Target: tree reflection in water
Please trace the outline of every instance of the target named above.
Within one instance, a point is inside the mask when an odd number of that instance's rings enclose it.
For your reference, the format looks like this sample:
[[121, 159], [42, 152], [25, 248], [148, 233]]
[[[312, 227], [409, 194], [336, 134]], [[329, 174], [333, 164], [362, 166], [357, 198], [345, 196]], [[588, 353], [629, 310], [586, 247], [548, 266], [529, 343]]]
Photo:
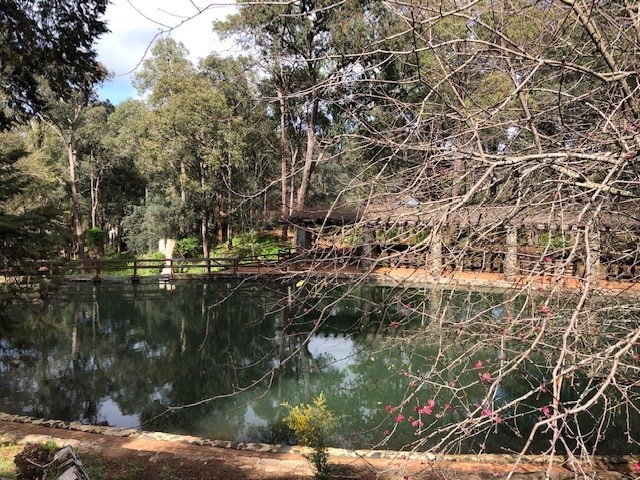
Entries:
[[[553, 314], [539, 310], [539, 300], [528, 295], [421, 289], [403, 290], [381, 287], [324, 286], [307, 283], [208, 282], [178, 283], [173, 290], [159, 289], [157, 285], [70, 285], [47, 304], [16, 307], [0, 330], [1, 411], [58, 419], [126, 426], [216, 438], [270, 442], [291, 442], [291, 433], [282, 425], [283, 403], [307, 402], [322, 392], [341, 425], [335, 444], [344, 447], [414, 448], [447, 451], [544, 451], [552, 433], [541, 429], [527, 446], [528, 433], [538, 421], [555, 414], [549, 370], [558, 351], [553, 329], [564, 321], [561, 312], [573, 309], [572, 299], [554, 299]], [[640, 432], [638, 416], [616, 391], [584, 411], [563, 419], [568, 431], [579, 429], [583, 444], [595, 446], [599, 437], [608, 436], [598, 449], [604, 453], [639, 452], [638, 446], [624, 432]], [[566, 409], [595, 392], [601, 380], [597, 365], [577, 357], [562, 386], [560, 402]], [[624, 336], [636, 318], [626, 305], [626, 321], [600, 322], [605, 334], [580, 347], [585, 351], [603, 351]], [[637, 356], [625, 364], [620, 373], [638, 371]], [[637, 399], [637, 384], [623, 391]], [[566, 437], [565, 448], [573, 448], [577, 440]], [[542, 328], [549, 334], [540, 338]]]

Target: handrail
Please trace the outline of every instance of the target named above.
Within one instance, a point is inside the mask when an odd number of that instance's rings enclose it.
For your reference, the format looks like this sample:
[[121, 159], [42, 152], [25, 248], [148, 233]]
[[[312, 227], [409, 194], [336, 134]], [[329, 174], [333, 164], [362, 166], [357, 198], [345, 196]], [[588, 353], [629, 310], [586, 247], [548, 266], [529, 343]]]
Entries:
[[207, 275], [211, 275], [214, 270], [231, 270], [235, 275], [240, 267], [255, 267], [259, 268], [288, 260], [293, 254], [294, 248], [283, 248], [273, 255], [256, 255], [245, 257], [232, 256], [228, 257], [144, 259], [137, 258], [129, 259], [99, 259], [65, 260], [51, 260], [31, 262], [14, 268], [8, 266], [0, 273], [6, 276], [31, 276], [64, 275], [70, 272], [87, 273], [94, 273], [94, 280], [98, 281], [102, 273], [132, 270], [131, 280], [138, 280], [142, 271], [157, 270], [159, 275], [166, 269], [171, 273], [187, 269], [202, 268]]
[[[24, 263], [18, 266], [5, 265], [0, 271], [0, 276], [9, 277], [35, 277], [69, 275], [74, 273], [93, 274], [96, 282], [103, 273], [131, 270], [130, 278], [134, 281], [139, 280], [141, 273], [156, 270], [158, 275], [165, 278], [187, 270], [200, 269], [208, 276], [220, 271], [237, 273], [239, 269], [246, 268], [272, 268], [277, 267], [285, 271], [290, 271], [307, 268], [309, 264], [324, 265], [331, 263], [348, 264], [357, 266], [363, 258], [359, 252], [352, 250], [347, 252], [330, 249], [323, 251], [297, 251], [293, 248], [282, 247], [277, 253], [269, 255], [256, 255], [244, 257], [231, 257], [147, 259], [109, 259], [55, 260]], [[517, 275], [540, 275], [544, 277], [559, 275], [580, 278], [584, 276], [585, 267], [583, 258], [577, 257], [569, 260], [556, 252], [546, 255], [540, 252], [524, 251], [520, 249], [516, 254]], [[455, 252], [449, 251], [443, 257], [443, 267], [447, 270], [477, 272], [503, 272], [503, 266], [507, 252], [496, 250], [489, 252], [474, 251], [469, 255], [455, 256]], [[640, 276], [640, 262], [620, 262], [601, 255], [604, 280], [632, 280]], [[421, 268], [428, 268], [429, 255], [413, 255], [388, 258], [396, 266]], [[378, 260], [387, 260], [381, 256]]]

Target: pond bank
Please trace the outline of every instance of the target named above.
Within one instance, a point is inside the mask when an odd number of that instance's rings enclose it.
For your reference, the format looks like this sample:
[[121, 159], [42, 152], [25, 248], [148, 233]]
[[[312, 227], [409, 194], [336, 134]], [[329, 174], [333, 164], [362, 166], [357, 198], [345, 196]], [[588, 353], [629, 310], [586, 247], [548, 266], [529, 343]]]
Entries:
[[[123, 454], [130, 451], [162, 453], [182, 457], [198, 458], [202, 461], [214, 459], [226, 461], [231, 466], [256, 473], [252, 478], [277, 477], [284, 474], [287, 478], [306, 478], [312, 475], [307, 462], [303, 457], [304, 449], [296, 446], [273, 445], [209, 440], [195, 437], [102, 426], [95, 426], [0, 413], [0, 438], [4, 441], [10, 441], [19, 443], [55, 441], [59, 446], [70, 445], [79, 450], [109, 451], [112, 455], [121, 450]], [[330, 449], [330, 461], [343, 465], [359, 465], [385, 474], [382, 478], [398, 479], [403, 478], [436, 478], [433, 473], [446, 471], [446, 478], [505, 478], [516, 459], [516, 455], [435, 455], [431, 454], [387, 451]], [[639, 459], [632, 456], [607, 457], [595, 456], [585, 472], [597, 474], [597, 478], [615, 479], [634, 478]], [[515, 478], [539, 478], [547, 471], [548, 456], [524, 456], [517, 468]], [[552, 470], [552, 478], [575, 478], [575, 473], [571, 471], [562, 456], [556, 456]]]
[[[273, 267], [267, 268], [242, 267], [235, 271], [225, 270], [214, 272], [210, 275], [198, 273], [174, 273], [170, 280], [200, 280], [209, 278], [218, 279], [246, 279], [261, 278], [280, 279], [306, 277], [327, 278], [335, 278], [360, 282], [364, 280], [368, 283], [394, 287], [399, 286], [413, 287], [418, 286], [450, 288], [459, 287], [473, 288], [479, 290], [544, 290], [552, 288], [572, 292], [579, 291], [585, 287], [583, 279], [575, 277], [561, 277], [552, 275], [518, 276], [510, 281], [505, 279], [503, 274], [499, 273], [458, 271], [454, 272], [444, 272], [440, 277], [434, 277], [427, 269], [398, 267], [378, 267], [365, 271], [352, 266], [336, 265], [322, 268], [297, 269]], [[590, 284], [592, 291], [612, 295], [640, 295], [640, 283], [603, 280], [599, 280]], [[66, 275], [65, 280], [75, 282], [90, 282], [95, 280], [94, 275]], [[168, 279], [162, 275], [141, 277], [141, 281], [148, 282], [168, 283]], [[106, 282], [118, 282], [129, 281], [128, 277], [103, 275], [99, 279]]]

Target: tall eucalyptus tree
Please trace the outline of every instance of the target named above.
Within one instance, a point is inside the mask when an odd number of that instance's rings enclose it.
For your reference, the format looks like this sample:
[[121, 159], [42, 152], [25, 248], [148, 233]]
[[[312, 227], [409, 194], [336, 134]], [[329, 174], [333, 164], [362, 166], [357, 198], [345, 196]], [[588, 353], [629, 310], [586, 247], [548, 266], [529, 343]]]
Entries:
[[[282, 209], [284, 214], [287, 202], [287, 177], [296, 175], [298, 179], [295, 189], [294, 208], [303, 209], [308, 197], [312, 174], [325, 155], [321, 140], [326, 133], [326, 109], [322, 104], [327, 96], [330, 76], [335, 64], [331, 57], [330, 30], [335, 20], [342, 12], [329, 1], [304, 0], [299, 2], [265, 3], [241, 2], [239, 13], [230, 17], [226, 21], [217, 23], [215, 29], [223, 35], [238, 37], [245, 46], [255, 51], [263, 63], [263, 67], [272, 80], [280, 118]], [[296, 165], [297, 149], [290, 137], [291, 124], [299, 124], [305, 139], [301, 166]], [[294, 163], [292, 172], [286, 171], [289, 161]]]
[[151, 58], [147, 60], [137, 77], [139, 90], [149, 92], [148, 132], [152, 141], [147, 143], [150, 154], [168, 168], [166, 172], [178, 179], [179, 196], [184, 213], [193, 208], [198, 211], [197, 218], [200, 225], [199, 235], [205, 257], [209, 255], [212, 221], [218, 226], [223, 223], [222, 215], [228, 196], [222, 193], [232, 187], [223, 183], [230, 178], [230, 173], [244, 161], [241, 156], [242, 146], [242, 105], [238, 98], [234, 99], [230, 94], [238, 92], [219, 81], [212, 82], [213, 71], [210, 67], [207, 74], [200, 73], [186, 58], [184, 47], [170, 38], [159, 41], [153, 48]]

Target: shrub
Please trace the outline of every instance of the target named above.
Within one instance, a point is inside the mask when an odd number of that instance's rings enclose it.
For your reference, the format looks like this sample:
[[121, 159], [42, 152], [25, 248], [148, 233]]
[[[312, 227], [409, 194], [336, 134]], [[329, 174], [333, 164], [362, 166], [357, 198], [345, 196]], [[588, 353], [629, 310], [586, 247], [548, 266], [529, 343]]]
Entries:
[[86, 245], [89, 247], [98, 246], [96, 247], [101, 247], [104, 243], [105, 234], [104, 231], [96, 227], [88, 229], [85, 233]]
[[193, 258], [201, 256], [202, 252], [202, 245], [199, 238], [193, 237], [188, 237], [177, 241], [175, 247], [174, 252], [174, 256], [178, 256], [184, 258]]
[[299, 440], [300, 444], [311, 448], [312, 452], [306, 456], [315, 469], [317, 478], [329, 478], [328, 457], [328, 443], [337, 426], [336, 418], [328, 408], [323, 393], [314, 399], [312, 404], [303, 404], [292, 406], [286, 403], [282, 405], [290, 410], [284, 419], [284, 423], [291, 429]]
[[85, 237], [86, 245], [89, 249], [90, 255], [96, 257], [102, 255], [104, 248], [105, 232], [99, 228], [94, 227], [89, 229], [85, 233]]

